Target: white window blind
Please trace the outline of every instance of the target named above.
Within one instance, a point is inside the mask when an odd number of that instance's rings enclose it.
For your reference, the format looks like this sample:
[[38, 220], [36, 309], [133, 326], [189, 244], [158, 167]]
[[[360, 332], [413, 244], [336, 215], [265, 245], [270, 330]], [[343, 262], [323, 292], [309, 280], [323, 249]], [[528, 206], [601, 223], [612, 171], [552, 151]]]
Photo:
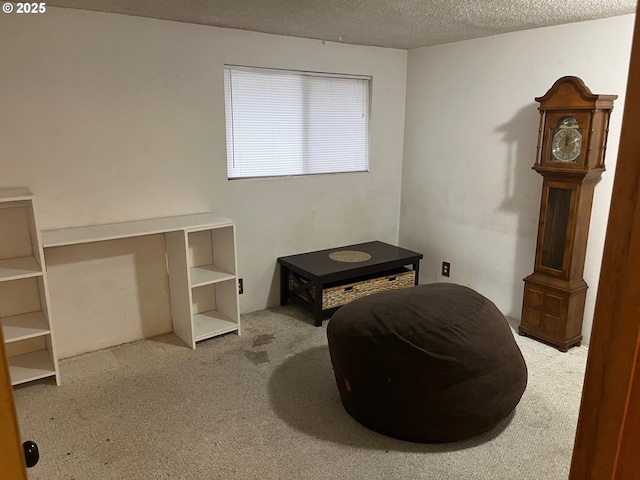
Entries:
[[228, 178], [239, 178], [363, 171], [369, 171], [368, 133], [370, 77], [334, 75], [292, 71], [225, 66], [225, 98]]

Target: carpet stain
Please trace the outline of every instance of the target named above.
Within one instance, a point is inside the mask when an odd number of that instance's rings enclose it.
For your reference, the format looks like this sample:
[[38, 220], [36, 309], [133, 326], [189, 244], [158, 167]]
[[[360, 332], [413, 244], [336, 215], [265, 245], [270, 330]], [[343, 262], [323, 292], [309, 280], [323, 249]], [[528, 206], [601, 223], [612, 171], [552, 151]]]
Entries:
[[269, 344], [274, 340], [275, 336], [276, 335], [270, 334], [262, 334], [254, 337], [252, 347], [256, 347], [265, 345]]
[[255, 352], [251, 351], [245, 351], [245, 355], [253, 364], [257, 366], [266, 363], [270, 362], [267, 351], [259, 351]]

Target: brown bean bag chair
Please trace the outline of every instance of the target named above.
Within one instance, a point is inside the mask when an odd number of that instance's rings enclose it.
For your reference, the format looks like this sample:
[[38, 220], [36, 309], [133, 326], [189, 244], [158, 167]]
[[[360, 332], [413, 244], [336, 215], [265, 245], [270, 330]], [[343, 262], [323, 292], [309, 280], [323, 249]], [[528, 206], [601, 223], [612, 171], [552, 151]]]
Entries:
[[327, 327], [328, 345], [341, 400], [348, 413], [362, 424], [385, 435], [416, 442], [450, 442], [474, 436], [490, 429], [511, 413], [519, 402], [528, 382], [526, 365], [505, 318], [491, 301], [469, 288], [452, 284], [436, 283], [398, 290], [382, 292], [358, 299], [344, 306], [333, 315]]

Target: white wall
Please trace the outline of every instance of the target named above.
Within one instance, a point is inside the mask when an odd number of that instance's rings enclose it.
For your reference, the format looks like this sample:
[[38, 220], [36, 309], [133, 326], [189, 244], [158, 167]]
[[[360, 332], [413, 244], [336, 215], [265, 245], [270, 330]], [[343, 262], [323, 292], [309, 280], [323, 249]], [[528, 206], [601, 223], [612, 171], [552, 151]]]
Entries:
[[[468, 286], [491, 298], [505, 315], [520, 319], [524, 279], [533, 269], [542, 177], [531, 169], [534, 162], [539, 115], [534, 97], [543, 95], [558, 78], [567, 75], [579, 76], [595, 94], [619, 94], [612, 116], [606, 162], [608, 168], [596, 188], [584, 276], [589, 286], [583, 330], [587, 343], [590, 334], [620, 132], [630, 53], [634, 15], [525, 31], [456, 43], [411, 50], [408, 57], [407, 94], [400, 233], [400, 245], [425, 253], [425, 259], [421, 271], [421, 282], [450, 281]], [[451, 278], [440, 277], [441, 261], [451, 261]]]
[[[35, 193], [41, 227], [47, 229], [210, 211], [232, 218], [237, 222], [239, 273], [244, 279], [245, 293], [240, 298], [242, 313], [278, 304], [276, 257], [375, 239], [396, 243], [398, 237], [407, 51], [355, 46], [93, 12], [49, 8], [44, 15], [0, 15], [0, 186], [27, 186]], [[224, 63], [372, 75], [371, 172], [363, 173], [232, 181], [226, 180], [226, 166], [223, 67]], [[63, 306], [54, 299], [53, 317], [61, 333], [57, 338], [61, 357], [135, 338], [142, 334], [118, 334], [125, 322], [137, 322], [139, 332], [151, 331], [141, 311], [151, 311], [167, 329], [167, 281], [144, 297], [118, 298], [118, 304], [136, 303], [137, 299], [145, 305], [116, 310], [120, 324], [104, 308], [84, 309], [73, 318], [72, 311], [88, 301], [69, 304], [72, 295], [57, 294], [58, 299], [66, 298], [64, 315], [57, 315]], [[117, 262], [117, 275], [138, 289], [151, 288], [139, 269], [150, 262], [146, 250], [162, 252], [161, 237], [148, 246], [133, 242], [128, 246], [96, 245], [91, 252], [63, 251], [55, 253], [56, 272], [51, 272], [52, 291], [57, 292], [62, 282], [81, 281], [75, 273], [83, 268], [59, 271], [64, 265], [128, 252], [136, 258]], [[72, 339], [73, 324], [90, 321], [97, 339], [116, 330], [115, 337], [101, 343], [87, 338]], [[120, 282], [105, 278], [97, 283], [121, 295]], [[156, 301], [162, 295], [162, 312], [144, 307]], [[164, 262], [161, 253], [153, 261]], [[106, 298], [95, 299], [100, 304], [107, 302]]]
[[[211, 210], [237, 221], [239, 271], [246, 284], [240, 311], [246, 312], [278, 304], [277, 256], [375, 239], [396, 243], [425, 253], [421, 282], [438, 281], [441, 260], [452, 261], [452, 281], [471, 286], [491, 298], [506, 315], [520, 318], [522, 278], [532, 272], [540, 193], [541, 177], [532, 171], [538, 115], [533, 97], [542, 95], [559, 76], [579, 75], [594, 92], [619, 94], [612, 120], [606, 172], [596, 190], [585, 277], [590, 286], [585, 315], [585, 335], [589, 334], [606, 225], [625, 89], [633, 15], [528, 31], [409, 51], [388, 49], [355, 46], [67, 9], [48, 8], [46, 15], [0, 15], [0, 186], [27, 186], [35, 192], [41, 227], [47, 229], [190, 213]], [[235, 181], [226, 181], [223, 76], [224, 63], [373, 75], [370, 173]], [[163, 238], [157, 236], [145, 242], [97, 245], [89, 248], [52, 250], [48, 257], [59, 354], [65, 356], [165, 331], [170, 328], [167, 281], [156, 277], [163, 261]], [[112, 265], [93, 282], [101, 288], [86, 288], [81, 273], [91, 269], [84, 262]], [[78, 322], [83, 322], [84, 334], [76, 339]], [[105, 312], [115, 297], [119, 308]]]

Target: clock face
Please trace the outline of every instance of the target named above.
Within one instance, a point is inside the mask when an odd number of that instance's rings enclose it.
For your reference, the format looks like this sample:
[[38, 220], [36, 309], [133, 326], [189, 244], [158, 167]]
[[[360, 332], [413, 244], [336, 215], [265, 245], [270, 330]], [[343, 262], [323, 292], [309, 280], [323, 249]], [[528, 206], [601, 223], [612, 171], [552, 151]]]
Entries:
[[555, 162], [575, 163], [580, 155], [582, 144], [582, 134], [576, 119], [573, 117], [563, 117], [558, 123], [551, 140], [551, 150], [550, 161]]

